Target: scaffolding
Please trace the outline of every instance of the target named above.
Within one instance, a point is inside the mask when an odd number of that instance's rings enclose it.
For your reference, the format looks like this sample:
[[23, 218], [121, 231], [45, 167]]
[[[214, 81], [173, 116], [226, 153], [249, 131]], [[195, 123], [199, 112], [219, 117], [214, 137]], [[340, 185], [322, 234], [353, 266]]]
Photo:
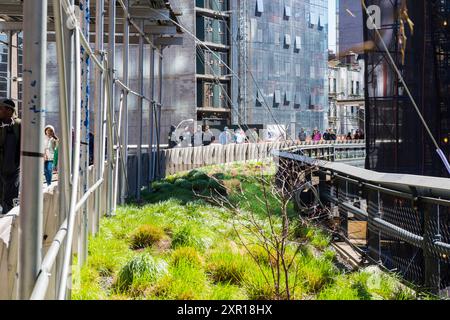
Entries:
[[[51, 272], [56, 265], [57, 289], [51, 294], [52, 298], [65, 299], [70, 296], [70, 273], [74, 232], [78, 227], [79, 265], [86, 263], [88, 234], [98, 232], [101, 215], [111, 216], [115, 214], [117, 202], [123, 203], [127, 197], [134, 196], [139, 200], [141, 186], [148, 182], [140, 180], [142, 173], [142, 127], [143, 111], [142, 106], [144, 99], [150, 103], [150, 143], [149, 152], [150, 180], [158, 174], [160, 135], [162, 96], [162, 63], [164, 47], [179, 44], [178, 38], [172, 36], [182, 31], [172, 23], [178, 20], [168, 1], [158, 0], [139, 1], [131, 0], [80, 0], [26, 1], [2, 0], [0, 4], [0, 31], [23, 31], [23, 78], [21, 164], [20, 215], [20, 250], [18, 279], [19, 287], [17, 299], [42, 299], [47, 296]], [[58, 181], [60, 212], [57, 218], [60, 228], [43, 258], [43, 186], [42, 182], [44, 139], [43, 135], [46, 116], [46, 60], [47, 42], [56, 42], [59, 89], [59, 120], [61, 128], [59, 155]], [[129, 94], [137, 96], [139, 105], [140, 134], [137, 155], [138, 162], [136, 190], [130, 190], [127, 178]], [[130, 44], [139, 43], [139, 92], [130, 89], [129, 74]], [[144, 95], [144, 45], [151, 46], [150, 67], [150, 98]], [[90, 123], [94, 126], [94, 165], [90, 167], [89, 155]], [[118, 76], [119, 62], [116, 58], [117, 44], [121, 44], [123, 52], [123, 79]], [[95, 205], [94, 221], [88, 221], [87, 200], [93, 196]], [[156, 94], [155, 60], [159, 58], [159, 94]], [[90, 88], [90, 70], [94, 70], [94, 87]], [[105, 199], [101, 199], [101, 188], [107, 190]], [[8, 56], [15, 55], [9, 49]], [[79, 215], [82, 223], [76, 223]], [[94, 175], [95, 179], [89, 179], [89, 175]], [[95, 41], [95, 49], [90, 46]], [[10, 33], [9, 41], [14, 40]]]
[[[448, 68], [449, 64], [448, 25], [450, 1], [422, 1], [419, 6], [415, 1], [398, 0], [394, 1], [382, 0], [365, 1], [367, 6], [378, 5], [383, 12], [380, 31], [382, 37], [387, 44], [389, 52], [400, 71], [401, 77], [394, 68], [375, 31], [365, 28], [365, 41], [374, 43], [374, 50], [366, 51], [366, 110], [367, 156], [366, 168], [374, 170], [438, 176], [448, 176], [447, 169], [441, 163], [450, 156], [448, 142], [449, 100], [448, 89], [449, 85]], [[410, 31], [404, 33], [404, 17], [401, 13], [405, 5], [408, 9], [409, 17], [414, 23], [414, 34]], [[420, 114], [413, 112], [417, 104]], [[411, 91], [413, 99], [407, 96]], [[404, 87], [403, 80], [408, 87]]]

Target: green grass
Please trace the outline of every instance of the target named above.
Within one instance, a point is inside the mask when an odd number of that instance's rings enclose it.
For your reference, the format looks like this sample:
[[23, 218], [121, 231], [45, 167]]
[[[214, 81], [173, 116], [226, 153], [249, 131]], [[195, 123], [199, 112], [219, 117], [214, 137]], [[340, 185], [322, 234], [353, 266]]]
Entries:
[[199, 253], [195, 248], [191, 247], [181, 247], [173, 251], [172, 256], [171, 255], [173, 265], [177, 266], [178, 265], [183, 263], [188, 264], [194, 266], [200, 266], [203, 264], [203, 260]]
[[134, 257], [125, 265], [121, 269], [118, 275], [114, 288], [118, 293], [125, 293], [133, 289], [138, 290], [146, 287], [150, 284], [154, 283], [158, 278], [167, 273], [168, 264], [163, 260], [155, 258], [146, 253]]
[[[265, 206], [258, 199], [263, 199], [260, 176], [273, 179], [274, 165], [262, 162], [255, 162], [245, 164], [211, 167], [171, 176], [152, 185], [154, 192], [144, 192], [143, 197], [147, 202], [142, 206], [131, 205], [118, 208], [116, 216], [102, 219], [99, 234], [94, 238], [90, 238], [88, 263], [78, 272], [73, 272], [76, 285], [72, 297], [79, 300], [98, 299], [160, 299], [253, 300], [286, 298], [285, 292], [278, 298], [274, 288], [271, 266], [275, 265], [276, 251], [271, 247], [270, 254], [260, 245], [253, 231], [260, 229], [268, 231], [270, 227]], [[286, 256], [288, 261], [293, 260], [293, 265], [289, 275], [292, 299], [409, 299], [413, 297], [411, 292], [398, 286], [398, 278], [380, 276], [380, 281], [369, 278], [371, 272], [343, 274], [334, 266], [335, 252], [329, 248], [330, 235], [312, 226], [292, 224], [292, 240], [296, 243], [306, 243], [295, 257], [297, 249], [293, 243], [288, 246]], [[217, 206], [203, 198], [213, 193], [225, 196], [243, 212], [239, 220], [228, 209]], [[277, 199], [271, 196], [268, 202], [272, 215], [273, 227], [278, 231], [281, 227], [280, 211]], [[245, 223], [241, 217], [252, 217], [258, 222], [258, 228], [250, 222]], [[293, 220], [296, 214], [290, 205], [289, 214]], [[243, 239], [251, 253], [242, 245]], [[284, 275], [281, 275], [281, 286], [284, 282]], [[236, 235], [235, 228], [239, 231], [240, 237]]]
[[165, 236], [164, 230], [160, 227], [155, 226], [151, 225], [143, 225], [138, 228], [134, 233], [131, 238], [131, 248], [136, 250], [139, 249], [143, 249], [147, 247], [150, 247], [155, 244], [162, 240]]
[[211, 279], [214, 283], [222, 283], [240, 285], [244, 277], [246, 272], [252, 264], [248, 257], [240, 253], [234, 253], [228, 250], [220, 249], [211, 253], [207, 258], [207, 262], [206, 271], [210, 275]]

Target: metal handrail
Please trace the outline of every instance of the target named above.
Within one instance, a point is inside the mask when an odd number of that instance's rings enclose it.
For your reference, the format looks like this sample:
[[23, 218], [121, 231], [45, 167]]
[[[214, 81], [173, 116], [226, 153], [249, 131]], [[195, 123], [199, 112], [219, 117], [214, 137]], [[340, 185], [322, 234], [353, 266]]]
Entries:
[[[343, 165], [339, 165], [339, 168], [333, 168], [332, 164], [322, 160], [318, 161], [308, 157], [290, 153], [283, 151], [274, 151], [273, 154], [278, 157], [301, 162], [319, 167], [319, 171], [326, 174], [330, 174], [335, 179], [340, 179], [358, 186], [362, 189], [367, 188], [386, 194], [417, 201], [421, 201], [432, 204], [443, 206], [450, 207], [450, 188], [446, 188], [447, 192], [447, 199], [435, 197], [415, 195], [412, 190], [421, 185], [408, 184], [404, 183], [404, 189], [409, 189], [410, 193], [403, 191], [396, 190], [390, 187], [383, 186], [383, 178], [377, 180], [377, 186], [372, 180], [370, 176], [359, 174], [356, 167], [347, 166], [349, 170], [356, 171], [352, 174], [342, 174]], [[363, 221], [368, 221], [381, 231], [389, 236], [402, 240], [410, 244], [423, 249], [427, 246], [427, 250], [445, 255], [450, 256], [450, 243], [443, 242], [439, 239], [429, 240], [425, 240], [424, 236], [416, 234], [395, 225], [385, 220], [378, 216], [373, 216], [370, 213], [347, 202], [344, 202], [329, 194], [320, 195], [327, 201], [337, 204], [346, 211], [354, 215]], [[434, 181], [435, 189], [427, 187], [428, 192], [432, 194], [442, 194], [442, 190], [448, 179], [433, 177], [420, 177], [408, 175], [396, 175], [385, 174], [391, 177], [386, 179], [386, 184], [390, 184], [393, 177], [404, 178], [403, 180], [414, 181], [414, 178], [421, 179], [425, 179], [429, 185]], [[360, 173], [369, 173], [372, 171], [364, 170]]]
[[[61, 246], [67, 234], [68, 230], [68, 220], [66, 219], [62, 224], [57, 232], [51, 245], [44, 258], [30, 299], [33, 300], [40, 300], [44, 299], [49, 285], [50, 272], [55, 262]], [[89, 198], [103, 183], [104, 179], [102, 178], [89, 189], [78, 202], [75, 207], [75, 211], [78, 212], [84, 204]]]

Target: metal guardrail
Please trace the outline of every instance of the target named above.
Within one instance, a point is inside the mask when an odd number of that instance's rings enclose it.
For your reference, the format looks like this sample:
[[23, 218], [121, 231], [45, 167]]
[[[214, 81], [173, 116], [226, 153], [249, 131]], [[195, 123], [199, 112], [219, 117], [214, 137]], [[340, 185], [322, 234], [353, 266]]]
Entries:
[[349, 237], [348, 224], [353, 220], [367, 223], [366, 253], [369, 257], [390, 269], [394, 269], [407, 279], [437, 294], [450, 287], [450, 179], [435, 177], [380, 173], [363, 169], [340, 163], [333, 163], [330, 156], [323, 161], [320, 157], [316, 159], [306, 147], [272, 152], [281, 163], [290, 162], [298, 163], [299, 167], [313, 166], [317, 169], [314, 174], [319, 180], [318, 188], [322, 203], [332, 208], [333, 217], [340, 221], [340, 233], [345, 237]]

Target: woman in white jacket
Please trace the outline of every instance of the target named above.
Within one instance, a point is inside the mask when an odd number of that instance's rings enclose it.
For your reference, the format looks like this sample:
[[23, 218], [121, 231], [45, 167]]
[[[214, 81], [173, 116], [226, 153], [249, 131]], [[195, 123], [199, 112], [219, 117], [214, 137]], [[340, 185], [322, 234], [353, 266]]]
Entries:
[[58, 139], [55, 134], [55, 130], [53, 126], [47, 125], [44, 130], [45, 134], [45, 140], [44, 144], [45, 148], [44, 153], [44, 173], [47, 185], [50, 186], [52, 182], [53, 167], [53, 163], [55, 150], [58, 144]]

